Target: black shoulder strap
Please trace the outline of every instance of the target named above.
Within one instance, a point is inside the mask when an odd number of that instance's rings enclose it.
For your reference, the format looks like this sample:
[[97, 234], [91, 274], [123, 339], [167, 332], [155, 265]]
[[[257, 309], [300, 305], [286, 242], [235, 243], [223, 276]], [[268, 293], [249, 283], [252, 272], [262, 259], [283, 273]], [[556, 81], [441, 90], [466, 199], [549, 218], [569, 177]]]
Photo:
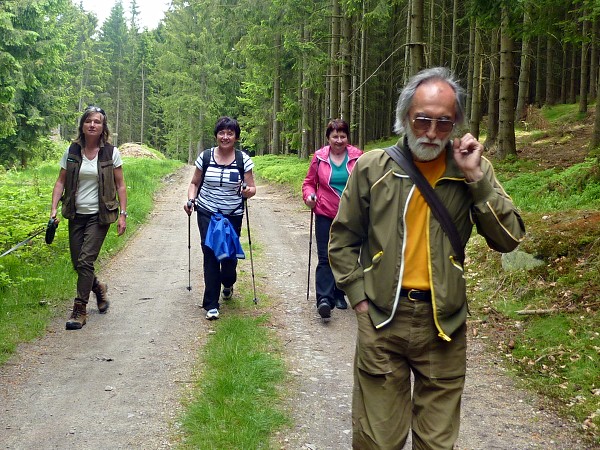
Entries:
[[202, 159], [202, 163], [203, 175], [206, 171], [206, 170], [210, 164], [211, 155], [212, 149], [206, 149], [201, 153]]
[[237, 168], [240, 174], [240, 178], [243, 183], [245, 174], [244, 167], [243, 153], [241, 150], [235, 149], [235, 160]]
[[459, 262], [463, 265], [465, 258], [464, 248], [459, 237], [458, 231], [447, 210], [440, 200], [432, 187], [419, 170], [412, 159], [405, 154], [398, 146], [395, 145], [384, 149], [397, 164], [405, 171], [415, 184], [428, 204], [433, 214], [440, 224], [448, 237]]

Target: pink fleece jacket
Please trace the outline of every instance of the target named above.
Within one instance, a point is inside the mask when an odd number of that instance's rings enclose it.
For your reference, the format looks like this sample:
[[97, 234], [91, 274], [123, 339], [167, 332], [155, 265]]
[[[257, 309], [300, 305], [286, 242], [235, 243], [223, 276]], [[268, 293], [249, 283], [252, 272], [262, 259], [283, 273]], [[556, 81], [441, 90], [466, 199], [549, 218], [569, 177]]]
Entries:
[[[340, 195], [329, 184], [331, 178], [332, 170], [329, 159], [330, 146], [328, 145], [316, 151], [314, 155], [302, 186], [302, 195], [305, 202], [311, 194], [316, 194], [317, 202], [314, 210], [315, 214], [321, 215], [333, 219], [337, 213], [340, 201]], [[363, 152], [359, 149], [351, 145], [347, 145], [348, 159], [346, 167], [349, 176], [356, 162], [356, 161]]]

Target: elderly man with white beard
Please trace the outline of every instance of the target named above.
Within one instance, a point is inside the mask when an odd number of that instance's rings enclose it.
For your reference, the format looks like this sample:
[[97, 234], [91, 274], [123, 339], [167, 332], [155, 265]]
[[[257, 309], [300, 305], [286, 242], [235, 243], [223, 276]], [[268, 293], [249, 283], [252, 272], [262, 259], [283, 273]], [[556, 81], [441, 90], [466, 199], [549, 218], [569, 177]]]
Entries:
[[462, 255], [474, 224], [492, 249], [506, 253], [516, 248], [525, 235], [524, 225], [513, 203], [496, 178], [491, 163], [482, 156], [483, 146], [470, 134], [452, 139], [452, 133], [464, 120], [463, 106], [464, 92], [448, 70], [439, 67], [424, 70], [413, 77], [402, 90], [397, 104], [395, 131], [404, 134], [395, 148], [412, 161], [431, 186], [455, 226], [460, 251], [456, 250], [444, 228], [433, 214], [427, 201], [408, 173], [392, 157], [388, 149], [369, 151], [359, 158], [343, 193], [338, 213], [332, 224], [329, 245], [329, 260], [338, 287], [345, 292], [356, 314], [358, 329], [354, 367], [353, 416], [353, 449], [402, 449], [412, 428], [413, 449], [452, 449], [459, 433], [460, 403], [465, 380], [467, 299]]

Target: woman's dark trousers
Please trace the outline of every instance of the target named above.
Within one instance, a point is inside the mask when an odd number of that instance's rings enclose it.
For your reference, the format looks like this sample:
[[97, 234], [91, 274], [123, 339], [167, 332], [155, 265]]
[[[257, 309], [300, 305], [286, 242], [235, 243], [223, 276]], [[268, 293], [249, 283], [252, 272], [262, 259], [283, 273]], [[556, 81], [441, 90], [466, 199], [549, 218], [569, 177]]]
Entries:
[[94, 265], [111, 224], [101, 225], [99, 222], [99, 218], [98, 214], [87, 215], [77, 214], [74, 219], [69, 220], [69, 240], [71, 260], [74, 267], [78, 275], [77, 284], [77, 299], [83, 303], [88, 303], [90, 293], [92, 289], [95, 276], [94, 269]]
[[316, 302], [318, 306], [322, 299], [327, 301], [332, 309], [335, 307], [336, 299], [344, 299], [344, 292], [336, 287], [335, 282], [328, 258], [328, 244], [331, 226], [333, 219], [320, 215], [315, 214], [315, 234], [317, 246], [318, 262], [315, 273], [316, 293]]
[[[221, 286], [225, 287], [229, 287], [233, 286], [237, 279], [237, 258], [225, 258], [219, 262], [212, 250], [204, 244], [212, 213], [199, 208], [197, 216], [202, 245], [204, 280], [205, 287], [202, 307], [207, 311], [214, 308], [218, 309], [220, 296]], [[240, 235], [243, 216], [241, 215], [237, 216], [223, 215], [228, 219], [238, 235]]]

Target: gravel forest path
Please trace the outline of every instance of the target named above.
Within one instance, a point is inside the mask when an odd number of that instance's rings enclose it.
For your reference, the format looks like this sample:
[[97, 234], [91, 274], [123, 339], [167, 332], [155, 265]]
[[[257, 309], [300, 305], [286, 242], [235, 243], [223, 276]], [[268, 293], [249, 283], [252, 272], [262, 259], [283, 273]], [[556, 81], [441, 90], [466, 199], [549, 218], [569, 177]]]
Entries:
[[[212, 327], [199, 307], [201, 291], [200, 267], [192, 267], [192, 290], [188, 292], [187, 223], [182, 207], [193, 168], [186, 167], [169, 177], [148, 223], [142, 226], [123, 251], [102, 266], [101, 279], [108, 281], [111, 307], [107, 315], [99, 315], [93, 304], [87, 326], [78, 331], [64, 331], [64, 318], [55, 319], [42, 339], [21, 346], [17, 354], [0, 369], [0, 449], [149, 449], [172, 448], [178, 441], [177, 418], [181, 411], [180, 400], [186, 396], [198, 353]], [[351, 416], [352, 366], [356, 325], [353, 311], [334, 310], [330, 323], [323, 323], [316, 313], [313, 297], [306, 301], [308, 254], [309, 214], [299, 200], [274, 185], [259, 184], [257, 196], [248, 202], [252, 242], [256, 247], [254, 262], [259, 308], [270, 314], [272, 325], [281, 341], [290, 376], [285, 404], [294, 422], [292, 429], [281, 430], [273, 439], [273, 447], [292, 450], [350, 449], [351, 445]], [[500, 360], [485, 351], [486, 339], [481, 336], [470, 337], [460, 439], [456, 448], [466, 450], [515, 449], [585, 449], [572, 425], [544, 409], [536, 396], [517, 388], [513, 380], [503, 371]], [[192, 219], [192, 261], [201, 261], [197, 229]], [[250, 284], [250, 260], [240, 262], [240, 277]], [[313, 270], [316, 263], [316, 244], [313, 239]], [[226, 316], [228, 307], [224, 305], [221, 313]]]

